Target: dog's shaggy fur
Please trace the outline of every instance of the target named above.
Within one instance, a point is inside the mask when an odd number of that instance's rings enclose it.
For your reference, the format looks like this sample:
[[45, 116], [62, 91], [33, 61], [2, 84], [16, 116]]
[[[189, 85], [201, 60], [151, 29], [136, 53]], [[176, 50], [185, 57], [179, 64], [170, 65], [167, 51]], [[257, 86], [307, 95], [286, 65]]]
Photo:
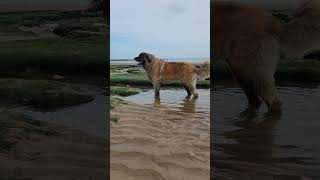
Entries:
[[281, 51], [285, 53], [287, 57], [302, 57], [305, 52], [312, 49], [320, 47], [320, 0], [312, 0], [303, 5], [298, 11], [293, 19], [287, 23], [281, 21], [262, 9], [256, 7], [234, 2], [211, 1], [211, 11], [212, 29], [211, 36], [213, 36], [213, 60], [225, 59], [230, 66], [241, 87], [244, 91], [247, 97], [249, 104], [249, 109], [255, 110], [259, 108], [263, 101], [266, 103], [270, 111], [281, 110], [281, 102], [276, 92], [274, 77]]
[[209, 62], [204, 62], [202, 66], [198, 67], [190, 63], [180, 62], [166, 62], [155, 57], [154, 55], [146, 53], [140, 53], [139, 56], [134, 58], [141, 65], [142, 65], [146, 72], [153, 85], [155, 92], [155, 96], [159, 98], [161, 84], [171, 81], [178, 80], [182, 82], [183, 86], [187, 92], [189, 96], [194, 95], [196, 98], [198, 95], [196, 88], [196, 84], [198, 79], [204, 80], [210, 76], [210, 66]]

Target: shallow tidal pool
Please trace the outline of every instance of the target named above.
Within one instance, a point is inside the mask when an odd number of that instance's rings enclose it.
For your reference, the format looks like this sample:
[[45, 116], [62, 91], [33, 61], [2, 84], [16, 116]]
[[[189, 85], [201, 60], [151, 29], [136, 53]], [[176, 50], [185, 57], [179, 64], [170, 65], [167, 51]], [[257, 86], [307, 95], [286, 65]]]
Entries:
[[242, 114], [247, 105], [246, 97], [238, 86], [234, 84], [217, 84], [213, 90], [211, 105], [214, 109], [211, 124], [211, 137], [213, 161], [213, 170], [216, 177], [224, 177], [231, 178], [235, 177], [252, 178], [267, 177], [271, 178], [284, 177], [291, 179], [320, 179], [320, 148], [318, 138], [320, 134], [319, 108], [320, 106], [320, 89], [319, 85], [309, 84], [279, 84], [278, 91], [283, 103], [283, 109], [282, 113], [274, 114], [267, 114], [265, 106], [256, 115], [247, 116]]

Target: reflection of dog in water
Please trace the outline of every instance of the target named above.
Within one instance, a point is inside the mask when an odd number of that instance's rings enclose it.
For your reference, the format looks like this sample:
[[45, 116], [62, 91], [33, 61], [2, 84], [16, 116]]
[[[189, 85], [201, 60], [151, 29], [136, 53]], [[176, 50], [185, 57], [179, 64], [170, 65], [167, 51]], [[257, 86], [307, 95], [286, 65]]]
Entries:
[[180, 105], [179, 108], [182, 112], [189, 113], [195, 113], [196, 111], [196, 103], [197, 99], [195, 98], [186, 98], [183, 100], [184, 101], [180, 103], [181, 107]]
[[[177, 107], [179, 110], [180, 111], [186, 113], [196, 113], [196, 104], [197, 98], [193, 97], [193, 98], [188, 97], [186, 98], [180, 103], [179, 104]], [[154, 102], [154, 106], [157, 107], [161, 107], [161, 102], [160, 98], [155, 98]]]
[[[237, 143], [232, 143], [222, 144], [225, 153], [233, 156], [229, 158], [234, 162], [234, 160], [242, 162], [246, 162], [264, 164], [273, 164], [274, 156], [273, 158], [274, 137], [274, 129], [277, 124], [282, 116], [282, 112], [270, 112], [260, 116], [256, 113], [249, 113], [246, 111], [242, 114], [241, 114], [238, 120], [233, 122], [236, 129], [225, 133], [226, 138], [236, 142]], [[262, 170], [257, 168], [259, 167], [254, 167], [256, 171]]]
[[193, 95], [195, 97], [199, 97], [197, 92], [196, 87], [197, 80], [202, 80], [206, 79], [210, 77], [210, 66], [208, 61], [204, 62], [201, 66], [197, 66], [190, 63], [180, 62], [166, 62], [155, 57], [154, 55], [146, 53], [140, 53], [139, 56], [134, 58], [140, 65], [142, 65], [153, 85], [155, 92], [155, 98], [159, 98], [160, 94], [160, 90], [161, 84], [168, 82], [177, 80], [181, 81], [183, 86], [187, 92], [189, 96]]

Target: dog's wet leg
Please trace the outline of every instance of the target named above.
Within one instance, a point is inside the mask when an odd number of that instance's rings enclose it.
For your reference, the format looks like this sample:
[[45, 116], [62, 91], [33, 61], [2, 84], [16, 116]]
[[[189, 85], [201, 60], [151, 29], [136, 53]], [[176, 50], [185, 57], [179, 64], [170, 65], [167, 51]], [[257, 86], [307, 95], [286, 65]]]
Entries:
[[[279, 106], [277, 105], [272, 105], [276, 101], [278, 101], [275, 94], [276, 93], [273, 75], [275, 73], [277, 65], [277, 61], [279, 58], [280, 50], [278, 42], [274, 37], [264, 33], [245, 36], [233, 41], [228, 51], [229, 57], [226, 59], [236, 77], [241, 87], [244, 91], [248, 99], [249, 104], [249, 108], [253, 109], [258, 109], [261, 105], [263, 101], [266, 103], [269, 109], [274, 106]], [[247, 46], [243, 46], [244, 43]]]
[[187, 92], [187, 98], [191, 96], [192, 94], [190, 90], [186, 84], [187, 83], [182, 82], [182, 84], [184, 88]]
[[255, 111], [256, 111], [260, 108], [262, 104], [262, 100], [261, 97], [259, 97], [257, 90], [257, 88], [254, 83], [250, 82], [250, 83], [245, 85], [243, 89], [247, 97], [248, 101], [248, 110]]
[[153, 85], [155, 94], [155, 98], [159, 98], [160, 96], [160, 92], [161, 84], [158, 82], [157, 82], [153, 83]]
[[236, 74], [238, 72], [235, 72], [238, 81], [242, 90], [243, 90], [247, 98], [248, 102], [248, 106], [247, 111], [249, 111], [254, 112], [258, 110], [262, 104], [262, 99], [259, 95], [262, 88], [263, 87], [259, 87], [259, 80], [254, 80], [256, 79], [249, 76], [245, 76], [240, 74]]
[[187, 83], [186, 84], [186, 85], [190, 92], [193, 94], [194, 98], [198, 98], [198, 94], [196, 88], [196, 81], [191, 82]]
[[[258, 110], [261, 106], [262, 105], [262, 101], [260, 97], [256, 95], [249, 94], [248, 96], [247, 94], [248, 101], [249, 102], [248, 105], [248, 110], [254, 112]], [[246, 94], [248, 93], [244, 93]]]
[[270, 112], [274, 112], [281, 111], [281, 109], [282, 103], [277, 94], [275, 85], [273, 77], [269, 77], [269, 80], [262, 81], [264, 82], [263, 87], [264, 89], [261, 95], [262, 98], [268, 107], [268, 111]]
[[198, 98], [198, 93], [196, 87], [197, 81], [196, 77], [192, 82], [192, 90], [191, 91], [194, 96], [194, 98]]

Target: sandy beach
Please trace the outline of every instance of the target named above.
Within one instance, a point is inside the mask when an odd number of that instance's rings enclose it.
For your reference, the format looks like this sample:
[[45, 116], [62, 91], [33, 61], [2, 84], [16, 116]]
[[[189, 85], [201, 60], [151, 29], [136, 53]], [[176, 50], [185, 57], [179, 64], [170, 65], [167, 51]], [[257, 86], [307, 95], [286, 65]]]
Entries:
[[117, 122], [111, 122], [111, 136], [110, 140], [111, 158], [111, 180], [118, 180], [128, 179], [132, 180], [174, 180], [204, 180], [209, 179], [210, 165], [210, 153], [209, 118], [209, 114], [196, 114], [179, 112], [165, 107], [161, 107], [146, 105], [140, 105], [130, 102], [123, 103], [110, 112], [112, 117], [117, 118]]

